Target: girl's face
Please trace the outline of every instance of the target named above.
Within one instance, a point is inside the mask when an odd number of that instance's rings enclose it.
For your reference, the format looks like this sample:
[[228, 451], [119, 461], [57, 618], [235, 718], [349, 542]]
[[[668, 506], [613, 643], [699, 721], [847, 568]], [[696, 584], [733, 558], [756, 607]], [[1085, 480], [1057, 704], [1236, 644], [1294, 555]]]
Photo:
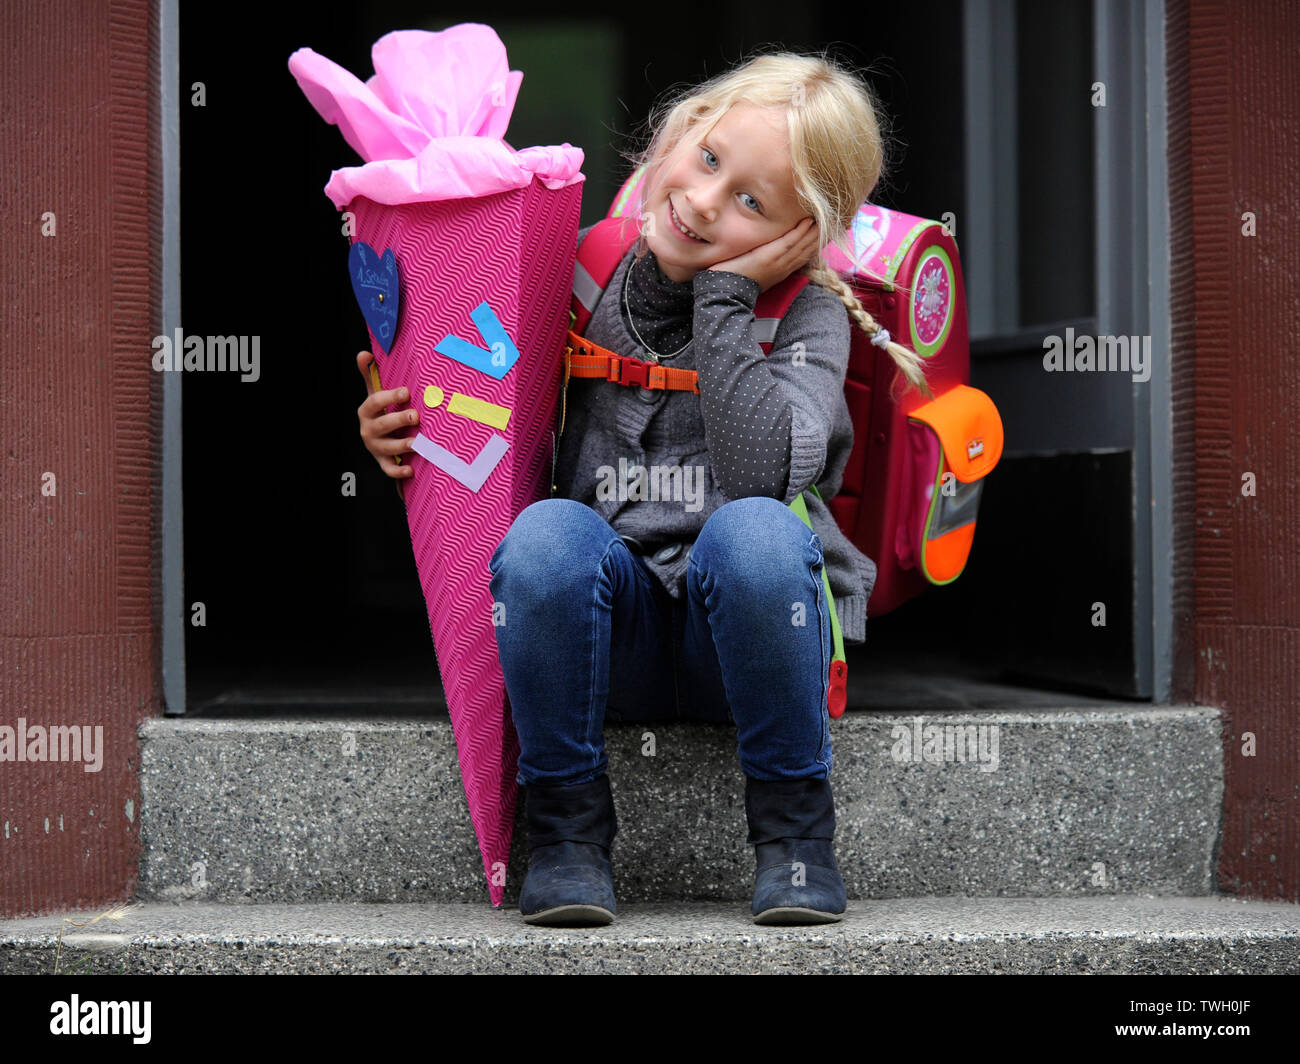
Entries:
[[690, 131], [669, 158], [643, 207], [642, 230], [664, 273], [675, 282], [689, 282], [697, 272], [739, 256], [790, 231], [804, 216], [794, 189], [784, 111], [741, 102], [732, 106], [706, 135]]

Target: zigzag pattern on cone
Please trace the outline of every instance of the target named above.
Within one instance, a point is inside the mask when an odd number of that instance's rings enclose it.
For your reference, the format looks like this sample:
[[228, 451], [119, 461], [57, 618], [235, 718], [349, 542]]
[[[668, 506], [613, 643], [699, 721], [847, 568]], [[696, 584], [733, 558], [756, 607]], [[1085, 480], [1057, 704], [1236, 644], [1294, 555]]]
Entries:
[[[504, 436], [511, 446], [477, 494], [419, 456], [409, 455], [416, 472], [404, 488], [411, 540], [448, 703], [470, 815], [478, 839], [493, 906], [503, 903], [505, 870], [515, 815], [518, 741], [511, 721], [494, 631], [488, 562], [516, 516], [532, 502], [548, 497], [578, 221], [582, 184], [550, 191], [536, 180], [527, 188], [475, 199], [383, 206], [361, 198], [348, 205], [356, 216], [356, 236], [380, 253], [391, 247], [397, 256], [400, 286], [399, 317], [394, 345], [386, 356], [372, 345], [384, 389], [406, 385], [420, 414], [419, 432], [471, 463], [494, 433]], [[486, 299], [520, 352], [520, 358], [500, 382], [433, 349], [450, 332], [478, 346], [488, 347], [468, 315]], [[449, 412], [446, 405], [455, 391], [510, 408], [511, 416], [504, 432]], [[446, 399], [435, 409], [423, 405], [428, 384], [440, 386]]]

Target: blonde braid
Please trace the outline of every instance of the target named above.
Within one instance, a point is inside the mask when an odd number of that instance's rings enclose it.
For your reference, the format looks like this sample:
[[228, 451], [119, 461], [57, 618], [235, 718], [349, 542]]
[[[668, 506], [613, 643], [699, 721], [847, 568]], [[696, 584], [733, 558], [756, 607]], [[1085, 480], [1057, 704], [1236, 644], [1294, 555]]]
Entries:
[[[808, 266], [806, 271], [811, 281], [835, 293], [847, 309], [854, 323], [870, 337], [874, 337], [882, 327], [874, 319], [861, 304], [851, 288], [838, 273], [819, 258]], [[932, 399], [933, 394], [924, 375], [923, 363], [917, 354], [891, 339], [885, 347], [904, 378], [927, 398]]]

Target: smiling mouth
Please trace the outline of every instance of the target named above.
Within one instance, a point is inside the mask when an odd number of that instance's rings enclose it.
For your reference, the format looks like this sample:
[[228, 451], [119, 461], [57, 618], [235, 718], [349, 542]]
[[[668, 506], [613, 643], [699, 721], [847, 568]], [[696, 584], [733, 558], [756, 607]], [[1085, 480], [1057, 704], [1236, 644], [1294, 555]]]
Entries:
[[670, 198], [669, 197], [668, 202], [670, 210], [670, 219], [676, 228], [685, 235], [699, 242], [709, 242], [701, 237], [692, 230], [685, 226], [677, 214]]

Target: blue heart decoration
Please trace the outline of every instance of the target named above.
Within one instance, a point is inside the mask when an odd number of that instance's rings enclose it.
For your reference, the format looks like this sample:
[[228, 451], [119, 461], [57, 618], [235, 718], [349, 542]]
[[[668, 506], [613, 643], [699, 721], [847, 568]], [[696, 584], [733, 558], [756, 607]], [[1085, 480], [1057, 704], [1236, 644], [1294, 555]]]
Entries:
[[351, 245], [348, 260], [349, 272], [354, 293], [366, 322], [383, 354], [388, 354], [392, 347], [398, 322], [399, 296], [399, 280], [396, 259], [391, 248], [384, 251], [382, 257], [368, 244], [359, 241]]

